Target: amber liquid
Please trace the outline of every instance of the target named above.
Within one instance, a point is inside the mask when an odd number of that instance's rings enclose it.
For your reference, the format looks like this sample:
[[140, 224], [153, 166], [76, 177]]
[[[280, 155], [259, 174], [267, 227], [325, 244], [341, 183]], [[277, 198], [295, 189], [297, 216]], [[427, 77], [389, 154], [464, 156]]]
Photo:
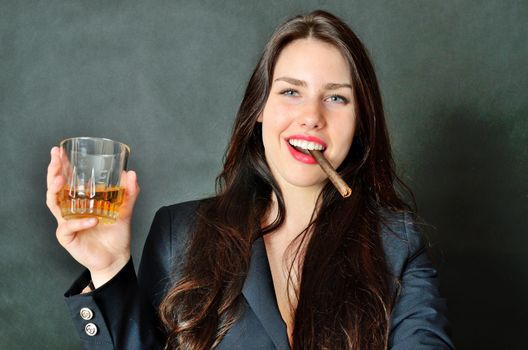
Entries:
[[100, 222], [105, 223], [114, 223], [118, 217], [119, 208], [123, 201], [124, 191], [124, 187], [114, 187], [106, 188], [103, 186], [96, 186], [94, 191], [90, 194], [80, 189], [71, 190], [68, 186], [64, 186], [58, 194], [58, 199], [60, 206], [62, 216], [66, 219], [78, 218], [95, 217], [99, 218]]

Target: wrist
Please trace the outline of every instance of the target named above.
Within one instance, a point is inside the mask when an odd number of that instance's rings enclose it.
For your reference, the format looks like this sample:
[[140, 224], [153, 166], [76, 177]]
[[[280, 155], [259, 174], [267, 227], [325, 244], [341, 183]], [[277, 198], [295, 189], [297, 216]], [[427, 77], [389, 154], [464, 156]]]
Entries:
[[130, 259], [130, 255], [117, 260], [108, 267], [102, 270], [93, 270], [95, 271], [90, 270], [91, 280], [91, 287], [94, 289], [98, 288], [105, 284], [109, 281], [120, 272]]

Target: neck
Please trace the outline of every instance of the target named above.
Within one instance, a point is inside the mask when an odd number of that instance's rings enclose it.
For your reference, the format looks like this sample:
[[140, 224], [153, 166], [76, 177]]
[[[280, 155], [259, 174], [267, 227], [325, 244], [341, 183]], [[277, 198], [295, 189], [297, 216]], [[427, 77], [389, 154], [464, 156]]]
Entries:
[[[312, 214], [316, 208], [316, 202], [321, 189], [319, 186], [311, 188], [301, 188], [290, 186], [281, 188], [286, 211], [286, 215], [283, 224], [276, 233], [281, 236], [281, 241], [284, 240], [290, 241], [305, 229], [309, 225]], [[274, 193], [272, 195], [272, 202], [266, 220], [268, 225], [277, 217], [278, 209], [277, 199]]]

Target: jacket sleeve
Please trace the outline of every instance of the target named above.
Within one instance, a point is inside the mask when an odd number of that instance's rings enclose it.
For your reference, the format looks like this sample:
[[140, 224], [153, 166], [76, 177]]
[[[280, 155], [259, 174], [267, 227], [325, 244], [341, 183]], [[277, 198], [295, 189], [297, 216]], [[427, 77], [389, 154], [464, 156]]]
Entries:
[[[170, 217], [166, 208], [161, 208], [156, 214], [146, 242], [139, 271], [139, 282], [136, 276], [132, 260], [115, 276], [108, 282], [90, 293], [80, 294], [82, 290], [90, 281], [89, 271], [85, 271], [65, 294], [65, 299], [68, 306], [76, 329], [83, 344], [86, 349], [162, 349], [165, 342], [164, 335], [157, 313], [157, 303], [151, 298], [163, 292], [153, 293], [154, 284], [158, 284], [161, 279], [168, 280], [164, 274], [169, 270], [168, 264], [170, 249]], [[146, 269], [142, 266], [149, 266], [149, 274], [141, 273]]]
[[403, 269], [399, 293], [392, 313], [389, 348], [395, 350], [421, 349], [425, 350], [434, 349], [455, 349], [449, 335], [449, 327], [446, 315], [447, 311], [446, 303], [439, 293], [437, 272], [430, 261], [424, 241], [409, 216], [405, 215], [404, 224], [408, 250], [408, 256]]

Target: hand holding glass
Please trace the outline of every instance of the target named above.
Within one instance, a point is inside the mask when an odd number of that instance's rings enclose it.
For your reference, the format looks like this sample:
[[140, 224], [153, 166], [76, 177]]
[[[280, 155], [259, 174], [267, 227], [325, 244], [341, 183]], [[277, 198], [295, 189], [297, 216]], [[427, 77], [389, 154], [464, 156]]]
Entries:
[[57, 195], [62, 217], [66, 219], [92, 217], [97, 217], [101, 223], [113, 223], [118, 219], [119, 208], [123, 201], [124, 191], [121, 182], [122, 173], [125, 171], [130, 150], [128, 146], [122, 143], [103, 138], [78, 137], [64, 140], [60, 143], [60, 157], [62, 174], [66, 182]]

